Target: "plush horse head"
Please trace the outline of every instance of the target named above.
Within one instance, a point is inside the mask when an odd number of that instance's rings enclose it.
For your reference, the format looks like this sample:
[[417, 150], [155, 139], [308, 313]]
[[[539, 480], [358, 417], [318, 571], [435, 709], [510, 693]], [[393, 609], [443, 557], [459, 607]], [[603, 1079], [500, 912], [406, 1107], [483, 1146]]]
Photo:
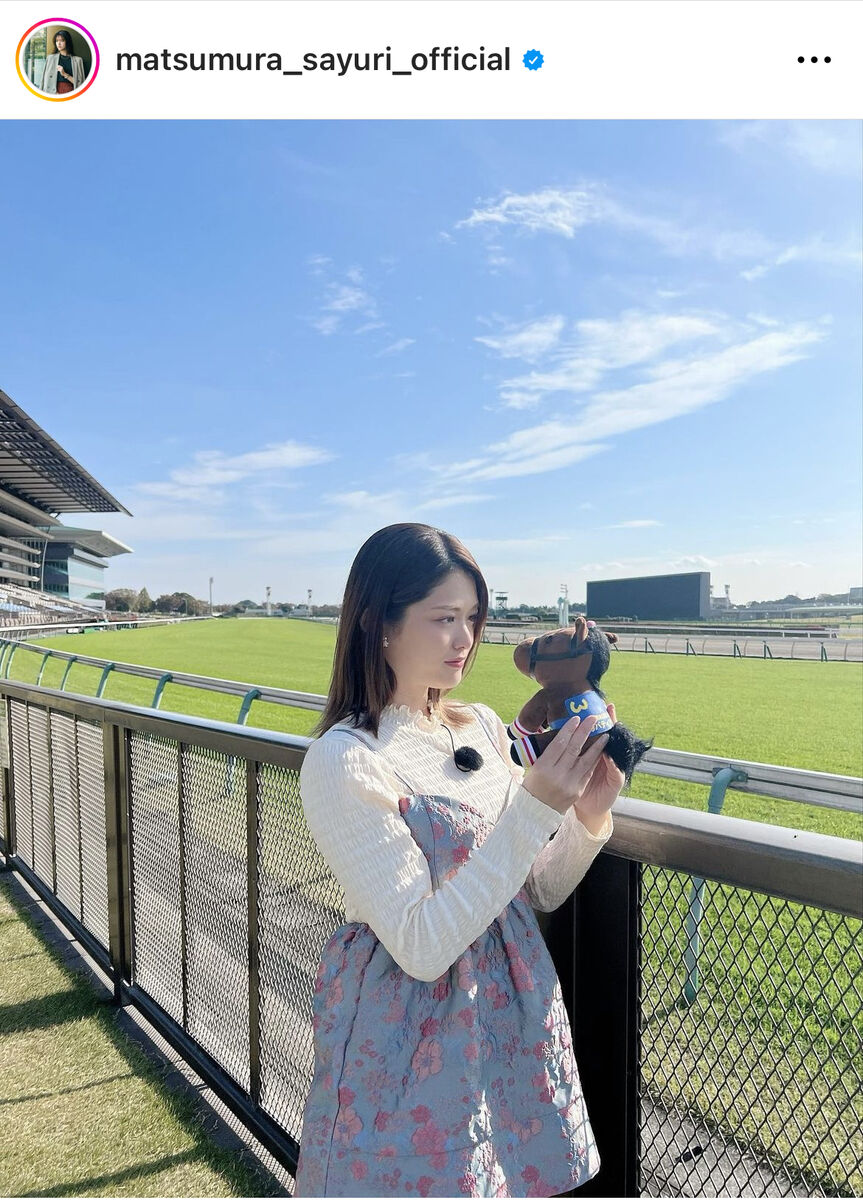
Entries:
[[522, 642], [516, 647], [513, 657], [517, 669], [540, 684], [541, 688], [526, 703], [508, 730], [513, 742], [510, 753], [513, 760], [526, 767], [535, 762], [563, 725], [574, 716], [597, 715], [599, 719], [585, 744], [585, 750], [592, 738], [608, 732], [609, 737], [604, 750], [624, 774], [627, 785], [637, 764], [653, 743], [641, 740], [629, 729], [609, 717], [600, 682], [610, 663], [611, 645], [618, 640], [615, 634], [602, 632], [594, 623], [579, 616], [574, 626], [535, 636]]

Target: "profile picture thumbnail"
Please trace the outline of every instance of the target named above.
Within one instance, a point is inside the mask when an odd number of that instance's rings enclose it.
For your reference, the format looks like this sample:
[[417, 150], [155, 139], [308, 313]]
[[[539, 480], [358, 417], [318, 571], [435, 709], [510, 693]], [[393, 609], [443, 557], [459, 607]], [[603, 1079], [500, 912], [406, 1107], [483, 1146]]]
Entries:
[[44, 99], [59, 101], [74, 98], [86, 91], [95, 78], [99, 63], [98, 49], [90, 33], [77, 22], [55, 18], [32, 26], [24, 35], [19, 43], [17, 55], [17, 67], [20, 78], [30, 91]]

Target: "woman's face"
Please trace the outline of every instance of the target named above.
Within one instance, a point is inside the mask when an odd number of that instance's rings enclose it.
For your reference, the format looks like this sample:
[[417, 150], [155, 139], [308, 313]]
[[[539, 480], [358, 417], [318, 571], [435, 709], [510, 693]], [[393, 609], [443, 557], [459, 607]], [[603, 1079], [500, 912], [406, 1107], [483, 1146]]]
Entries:
[[66, 53], [66, 43], [65, 39], [62, 35], [58, 35], [55, 40], [55, 44], [58, 52], [61, 53]]
[[473, 646], [478, 610], [476, 587], [470, 575], [459, 569], [452, 572], [423, 600], [408, 607], [401, 625], [397, 631], [384, 628], [390, 644], [384, 651], [387, 662], [396, 676], [398, 694], [424, 696], [427, 688], [446, 690], [454, 688], [461, 680], [465, 660]]

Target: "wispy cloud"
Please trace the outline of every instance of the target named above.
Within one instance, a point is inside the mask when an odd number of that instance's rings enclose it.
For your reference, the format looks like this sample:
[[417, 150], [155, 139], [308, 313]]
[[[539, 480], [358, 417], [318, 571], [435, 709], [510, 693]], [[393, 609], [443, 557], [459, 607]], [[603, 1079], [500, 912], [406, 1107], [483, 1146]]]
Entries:
[[323, 255], [314, 255], [307, 259], [307, 265], [313, 277], [326, 279], [319, 314], [311, 319], [312, 327], [326, 337], [344, 329], [346, 323], [353, 317], [364, 318], [359, 327], [354, 327], [353, 332], [363, 332], [384, 326], [380, 321], [377, 302], [365, 284], [362, 269], [354, 265], [345, 271], [342, 278], [333, 278], [332, 260]]
[[460, 493], [451, 495], [439, 495], [418, 504], [415, 511], [422, 512], [455, 507], [492, 500], [496, 498], [490, 493]]
[[[517, 235], [552, 235], [572, 240], [589, 226], [601, 226], [651, 241], [672, 257], [703, 256], [722, 262], [749, 259], [755, 263], [739, 273], [749, 282], [777, 267], [794, 261], [840, 268], [858, 268], [863, 260], [859, 238], [855, 235], [837, 239], [818, 231], [790, 246], [783, 246], [755, 230], [714, 228], [689, 224], [681, 219], [654, 212], [613, 196], [607, 187], [590, 181], [568, 189], [548, 188], [529, 193], [510, 193], [484, 203], [456, 225], [456, 229], [477, 230], [492, 241], [497, 254], [501, 230], [510, 229]], [[821, 134], [806, 131], [801, 122], [788, 122], [785, 143], [800, 155], [821, 162], [821, 170], [845, 161], [859, 173], [861, 164], [859, 123], [853, 122], [830, 122]], [[732, 129], [726, 140], [737, 146], [770, 139], [772, 122], [751, 122], [746, 131]], [[517, 397], [512, 407], [524, 407], [523, 397]], [[833, 125], [850, 127], [839, 132], [831, 129]], [[822, 162], [817, 156], [816, 147], [823, 148]]]
[[719, 122], [718, 137], [720, 143], [739, 153], [757, 156], [762, 159], [766, 150], [783, 155], [818, 172], [850, 176], [859, 176], [863, 167], [860, 122], [855, 120], [762, 120], [727, 122]]
[[607, 528], [616, 529], [657, 527], [662, 525], [662, 522], [654, 519], [635, 519], [618, 523], [607, 526]]
[[790, 246], [772, 255], [765, 261], [740, 272], [741, 277], [750, 282], [762, 277], [771, 270], [793, 262], [810, 263], [841, 268], [854, 267], [858, 269], [863, 261], [863, 248], [858, 240], [847, 239], [842, 242], [831, 242], [820, 234], [802, 243]]
[[394, 512], [405, 514], [402, 519], [409, 520], [411, 516], [434, 510], [439, 510], [482, 502], [494, 499], [493, 494], [461, 491], [457, 493], [437, 492], [433, 495], [424, 497], [410, 494], [407, 490], [394, 490], [383, 493], [374, 493], [367, 490], [359, 489], [353, 491], [325, 494], [324, 501], [336, 509], [362, 511], [367, 515], [378, 514], [383, 518], [390, 518]]
[[394, 355], [399, 353], [415, 343], [415, 339], [411, 338], [405, 337], [385, 347], [376, 353], [375, 357], [384, 357]]
[[332, 259], [327, 256], [318, 254], [313, 254], [305, 260], [311, 274], [316, 275], [323, 275], [327, 267], [332, 266]]
[[648, 239], [672, 256], [707, 255], [719, 260], [766, 255], [771, 250], [772, 242], [756, 231], [712, 229], [708, 227], [690, 227], [676, 219], [637, 208], [613, 196], [608, 188], [595, 182], [583, 182], [577, 186], [563, 189], [550, 187], [529, 193], [506, 193], [500, 199], [487, 201], [455, 225], [457, 229], [478, 230], [494, 239], [506, 228], [523, 235], [551, 234], [571, 240], [581, 231], [591, 226], [604, 226]]
[[465, 461], [431, 467], [440, 480], [483, 481], [539, 474], [571, 465], [610, 448], [613, 439], [637, 429], [668, 421], [717, 403], [758, 376], [804, 359], [825, 335], [825, 329], [801, 323], [757, 333], [730, 322], [700, 324], [697, 318], [692, 333], [712, 331], [718, 340], [731, 343], [719, 349], [702, 348], [686, 357], [667, 358], [647, 363], [640, 360], [657, 357], [657, 350], [671, 339], [669, 332], [658, 329], [639, 346], [625, 348], [620, 339], [603, 327], [597, 341], [606, 345], [603, 369], [619, 355], [628, 366], [632, 359], [640, 361], [641, 380], [614, 390], [594, 391], [583, 403], [578, 395], [602, 372], [593, 360], [543, 375], [536, 374], [518, 382], [521, 387], [532, 386], [538, 395], [569, 390], [579, 407], [571, 414], [515, 431], [502, 440], [492, 443]]
[[603, 219], [608, 203], [592, 184], [566, 190], [550, 189], [524, 194], [509, 193], [496, 202], [489, 202], [473, 211], [470, 216], [457, 223], [456, 228], [498, 228], [510, 226], [531, 232], [547, 232], [570, 238], [574, 236], [576, 229]]
[[220, 451], [203, 450], [194, 454], [190, 464], [171, 471], [167, 480], [143, 482], [136, 485], [135, 490], [147, 496], [170, 500], [217, 503], [225, 498], [224, 489], [230, 485], [269, 474], [296, 470], [330, 461], [334, 456], [327, 450], [293, 441], [271, 443], [258, 450], [236, 455], [228, 455]]
[[587, 444], [581, 441], [576, 430], [562, 422], [548, 422], [542, 425], [519, 431], [503, 441], [489, 445], [481, 456], [459, 463], [455, 463], [438, 469], [444, 478], [459, 478], [465, 481], [482, 481], [540, 474], [572, 465], [608, 448], [605, 444]]
[[553, 315], [519, 326], [509, 326], [497, 335], [477, 336], [475, 340], [495, 350], [504, 358], [521, 358], [531, 362], [546, 353], [556, 344], [565, 325], [565, 318], [560, 315]]
[[499, 388], [503, 408], [530, 409], [555, 393], [577, 394], [596, 389], [609, 371], [646, 363], [674, 345], [720, 335], [726, 323], [712, 315], [694, 314], [666, 315], [627, 310], [616, 319], [587, 319], [575, 322], [570, 336], [560, 338], [565, 322], [562, 316], [550, 317], [521, 328], [509, 330], [501, 337], [485, 337], [476, 339], [497, 350], [505, 357], [521, 356], [534, 363], [542, 355], [544, 341], [549, 349], [543, 368], [503, 380]]
[[654, 555], [630, 556], [620, 560], [605, 560], [585, 562], [579, 565], [579, 570], [593, 576], [606, 576], [612, 574], [622, 578], [633, 576], [650, 575], [676, 571], [692, 571], [711, 570], [717, 568], [720, 564], [719, 560], [700, 554], [659, 556]]
[[346, 492], [326, 493], [323, 498], [326, 502], [341, 508], [362, 508], [367, 510], [376, 509], [386, 510], [401, 503], [404, 495], [396, 490], [384, 493], [373, 493], [364, 489], [357, 489]]

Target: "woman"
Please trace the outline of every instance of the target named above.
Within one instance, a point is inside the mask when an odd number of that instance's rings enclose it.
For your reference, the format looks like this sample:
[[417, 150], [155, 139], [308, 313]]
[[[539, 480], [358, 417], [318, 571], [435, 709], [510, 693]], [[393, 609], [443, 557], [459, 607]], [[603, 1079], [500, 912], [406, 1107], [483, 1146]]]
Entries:
[[74, 54], [74, 45], [69, 31], [61, 30], [56, 32], [53, 39], [56, 53], [50, 54], [46, 60], [43, 78], [42, 91], [52, 94], [65, 94], [77, 89], [83, 85], [87, 72], [81, 57]]
[[345, 893], [346, 921], [323, 947], [314, 993], [315, 1071], [305, 1110], [295, 1196], [549, 1196], [571, 1189], [595, 1174], [600, 1165], [582, 1096], [558, 981], [533, 910], [552, 911], [572, 891], [612, 832], [610, 809], [624, 778], [603, 752], [604, 735], [579, 756], [596, 718], [569, 721], [527, 774], [510, 762], [507, 732], [490, 707], [445, 699], [473, 663], [487, 615], [488, 593], [475, 559], [457, 539], [430, 526], [399, 523], [376, 532], [361, 548], [351, 568], [343, 603], [328, 702], [301, 771], [301, 795], [308, 826]]

